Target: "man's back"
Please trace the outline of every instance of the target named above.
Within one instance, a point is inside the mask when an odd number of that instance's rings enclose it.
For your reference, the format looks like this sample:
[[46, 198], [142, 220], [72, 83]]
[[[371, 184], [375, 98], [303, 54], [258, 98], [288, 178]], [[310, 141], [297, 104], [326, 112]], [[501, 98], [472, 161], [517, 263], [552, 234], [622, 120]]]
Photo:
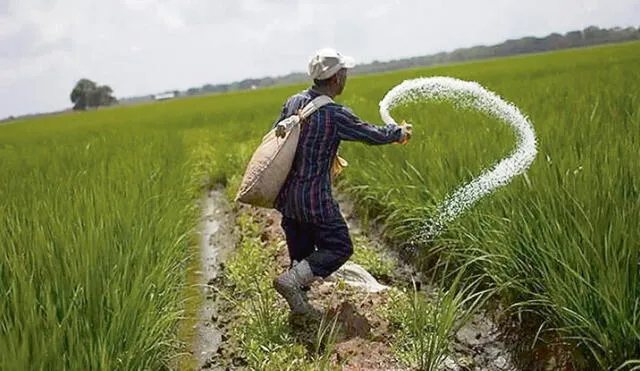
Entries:
[[[396, 126], [381, 127], [368, 124], [363, 122], [345, 107], [336, 103], [331, 103], [321, 108], [302, 123], [300, 136], [293, 165], [286, 181], [276, 201], [276, 207], [284, 216], [301, 221], [319, 223], [330, 220], [339, 216], [339, 209], [332, 196], [330, 168], [337, 153], [341, 140], [357, 140], [372, 144], [383, 144], [398, 140], [401, 134], [400, 128]], [[321, 93], [309, 88], [293, 96], [285, 103], [279, 121], [296, 113]]]

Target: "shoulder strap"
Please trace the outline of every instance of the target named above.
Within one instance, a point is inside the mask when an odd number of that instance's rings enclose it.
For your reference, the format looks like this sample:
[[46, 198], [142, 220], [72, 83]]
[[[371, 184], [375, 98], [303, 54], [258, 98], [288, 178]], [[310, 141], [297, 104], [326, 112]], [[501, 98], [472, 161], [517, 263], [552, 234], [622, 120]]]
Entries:
[[331, 98], [325, 95], [322, 95], [317, 97], [310, 102], [305, 106], [296, 114], [292, 115], [281, 121], [272, 129], [278, 137], [284, 137], [286, 132], [290, 130], [295, 126], [302, 123], [303, 121], [320, 108], [325, 105], [334, 102]]
[[299, 115], [301, 120], [304, 120], [320, 108], [327, 104], [334, 102], [329, 96], [325, 95], [320, 95], [307, 104], [301, 111]]

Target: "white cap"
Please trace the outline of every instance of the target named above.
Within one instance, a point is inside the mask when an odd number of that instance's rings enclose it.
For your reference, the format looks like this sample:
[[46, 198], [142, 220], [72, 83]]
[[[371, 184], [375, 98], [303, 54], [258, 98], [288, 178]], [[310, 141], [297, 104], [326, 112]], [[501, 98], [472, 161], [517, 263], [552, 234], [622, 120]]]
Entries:
[[324, 48], [317, 51], [310, 61], [308, 67], [308, 73], [311, 78], [315, 80], [324, 80], [329, 78], [343, 68], [352, 68], [356, 65], [354, 59], [350, 57], [342, 55], [332, 48]]

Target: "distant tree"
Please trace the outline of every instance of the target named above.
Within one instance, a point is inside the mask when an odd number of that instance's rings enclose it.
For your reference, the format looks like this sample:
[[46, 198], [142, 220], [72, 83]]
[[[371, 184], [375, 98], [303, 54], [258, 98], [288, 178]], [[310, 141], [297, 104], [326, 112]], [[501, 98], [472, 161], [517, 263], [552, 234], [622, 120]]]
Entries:
[[70, 98], [74, 106], [74, 110], [86, 109], [89, 105], [89, 101], [91, 97], [92, 93], [97, 87], [96, 83], [88, 79], [84, 78], [77, 82], [71, 93]]
[[192, 95], [196, 95], [200, 93], [200, 89], [198, 88], [189, 88], [187, 91], [187, 95], [191, 96]]
[[570, 45], [577, 46], [582, 44], [583, 42], [583, 35], [581, 31], [571, 31], [566, 34], [565, 38], [568, 42]]
[[74, 104], [73, 110], [84, 110], [101, 106], [108, 106], [116, 103], [117, 99], [113, 95], [113, 91], [111, 87], [107, 85], [97, 85], [97, 83], [84, 77], [77, 82], [70, 95], [71, 102]]
[[206, 84], [202, 86], [200, 90], [202, 91], [200, 92], [209, 93], [213, 92], [217, 89], [216, 88], [214, 85], [210, 84]]
[[91, 96], [90, 103], [91, 101], [90, 107], [108, 106], [114, 104], [116, 100], [112, 95], [113, 91], [110, 87], [106, 85], [102, 85], [97, 87], [93, 92]]
[[602, 44], [610, 42], [615, 41], [615, 35], [619, 34], [619, 31], [611, 30], [601, 29], [595, 26], [590, 26], [583, 30], [584, 39], [586, 39], [587, 43], [591, 45]]

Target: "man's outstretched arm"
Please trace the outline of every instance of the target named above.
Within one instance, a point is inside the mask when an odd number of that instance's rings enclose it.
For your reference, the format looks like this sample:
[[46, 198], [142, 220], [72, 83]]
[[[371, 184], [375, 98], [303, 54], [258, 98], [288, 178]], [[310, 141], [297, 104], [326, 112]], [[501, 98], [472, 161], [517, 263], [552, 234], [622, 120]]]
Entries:
[[407, 139], [410, 134], [410, 126], [401, 126], [392, 124], [383, 126], [372, 125], [363, 121], [349, 110], [345, 107], [341, 107], [335, 112], [339, 139], [350, 141], [361, 141], [369, 144], [376, 145], [386, 144], [394, 142], [401, 142]]

